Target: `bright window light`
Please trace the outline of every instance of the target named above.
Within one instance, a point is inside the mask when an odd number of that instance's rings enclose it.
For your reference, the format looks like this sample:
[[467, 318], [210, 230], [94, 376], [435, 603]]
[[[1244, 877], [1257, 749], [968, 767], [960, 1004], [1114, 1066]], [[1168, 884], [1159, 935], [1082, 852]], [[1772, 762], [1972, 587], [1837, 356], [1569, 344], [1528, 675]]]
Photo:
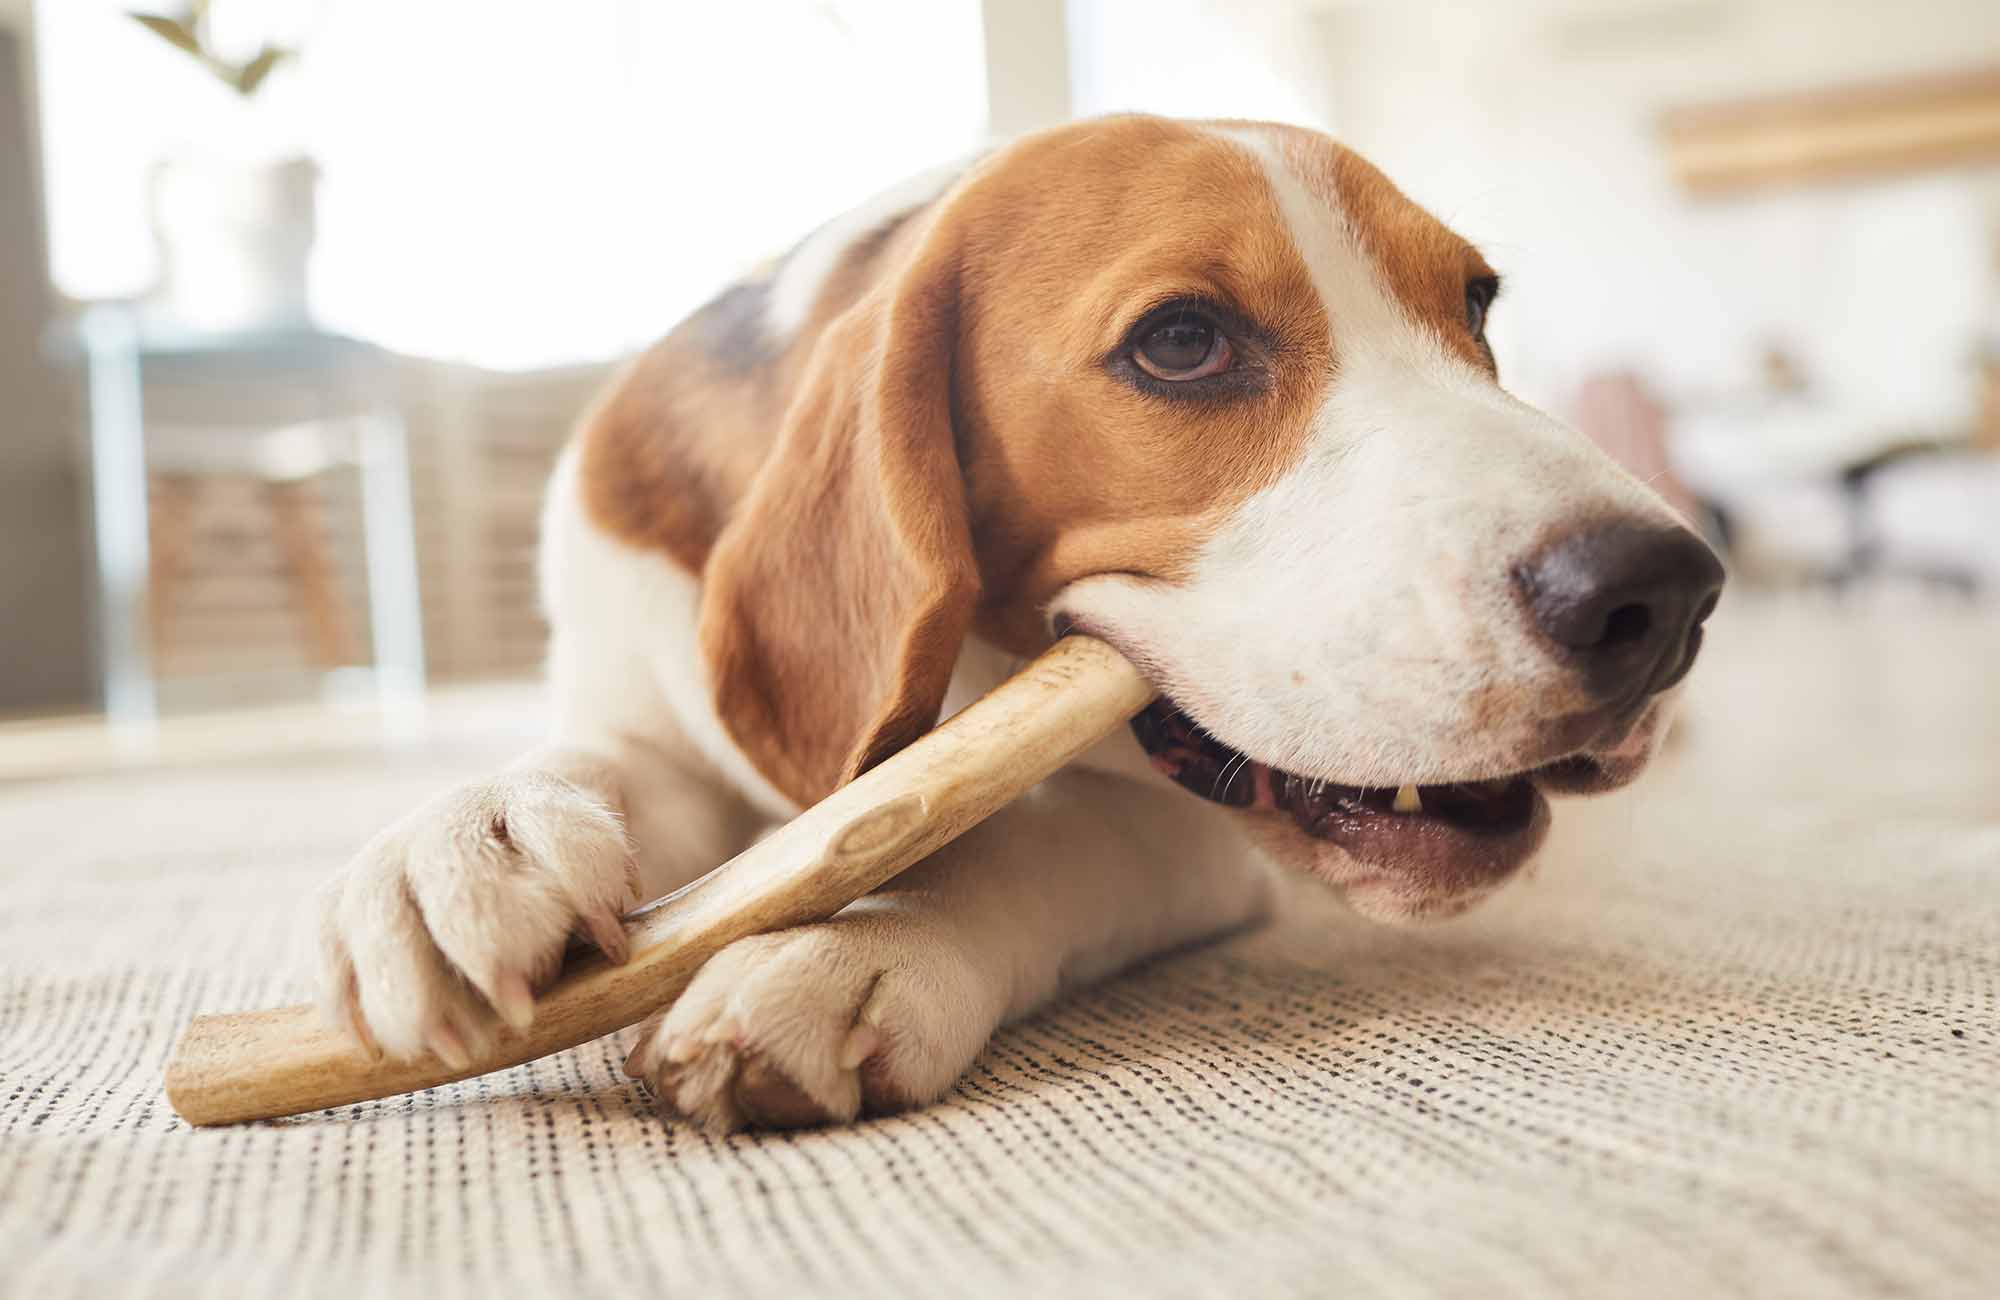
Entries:
[[322, 170], [311, 302], [323, 323], [413, 354], [510, 368], [610, 357], [644, 343], [714, 291], [832, 215], [909, 174], [976, 148], [986, 127], [983, 57], [978, 0], [736, 0], [724, 5], [632, 0], [570, 0], [558, 5], [479, 0], [343, 0], [322, 6], [216, 0], [216, 11], [250, 23], [275, 13], [280, 36], [304, 42], [298, 66], [276, 73], [250, 130], [227, 93], [120, 13], [138, 0], [43, 0], [39, 12], [53, 271], [58, 288], [79, 299], [139, 294], [158, 272], [147, 216], [147, 178], [154, 159], [185, 149], [306, 147]]
[[1314, 43], [1302, 37], [1313, 18], [1302, 6], [1246, 3], [1241, 0], [1069, 0], [1067, 7], [1073, 110], [1079, 116], [1138, 111], [1172, 116], [1262, 119], [1326, 127], [1325, 96], [1312, 88], [1323, 79], [1313, 60]]

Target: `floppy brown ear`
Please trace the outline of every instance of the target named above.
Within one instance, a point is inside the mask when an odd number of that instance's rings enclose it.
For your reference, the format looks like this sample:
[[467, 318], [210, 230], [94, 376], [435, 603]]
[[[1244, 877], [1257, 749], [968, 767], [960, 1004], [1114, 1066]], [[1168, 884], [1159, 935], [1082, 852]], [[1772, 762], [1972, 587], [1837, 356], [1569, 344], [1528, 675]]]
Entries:
[[769, 458], [720, 536], [705, 568], [699, 632], [719, 715], [736, 743], [778, 789], [803, 805], [813, 802], [933, 727], [977, 600], [979, 583], [952, 423], [951, 373], [958, 322], [958, 257], [933, 230], [899, 273], [895, 272], [823, 331]]

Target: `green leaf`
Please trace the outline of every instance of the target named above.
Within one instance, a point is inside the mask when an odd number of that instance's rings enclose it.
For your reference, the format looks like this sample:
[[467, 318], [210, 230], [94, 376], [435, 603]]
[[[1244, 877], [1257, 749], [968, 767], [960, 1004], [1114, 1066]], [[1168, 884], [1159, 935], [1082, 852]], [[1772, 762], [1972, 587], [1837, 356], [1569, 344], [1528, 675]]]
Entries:
[[275, 67], [293, 53], [288, 50], [267, 46], [236, 72], [233, 83], [238, 93], [247, 98], [253, 95]]
[[183, 21], [158, 15], [135, 12], [128, 12], [128, 16], [172, 45], [199, 58], [202, 54], [200, 43], [191, 25]]

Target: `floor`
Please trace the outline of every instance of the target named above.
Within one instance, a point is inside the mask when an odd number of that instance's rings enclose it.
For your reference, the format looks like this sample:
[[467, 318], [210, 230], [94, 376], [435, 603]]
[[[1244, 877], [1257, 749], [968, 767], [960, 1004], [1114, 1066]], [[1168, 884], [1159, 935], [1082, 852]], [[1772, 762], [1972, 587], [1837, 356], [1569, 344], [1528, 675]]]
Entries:
[[1653, 775], [1619, 796], [1559, 804], [1550, 848], [1534, 873], [1467, 918], [1415, 931], [1365, 925], [1303, 882], [1268, 929], [1157, 962], [1005, 1029], [944, 1102], [844, 1130], [713, 1140], [665, 1121], [618, 1068], [627, 1034], [477, 1080], [279, 1123], [191, 1131], [162, 1104], [159, 1074], [178, 1029], [195, 1012], [272, 1005], [304, 994], [295, 924], [304, 895], [377, 827], [441, 784], [501, 761], [532, 732], [533, 694], [520, 686], [439, 695], [428, 740], [400, 743], [363, 715], [280, 714], [168, 724], [141, 750], [85, 724], [0, 731], [0, 1290], [0, 1296], [488, 1296], [507, 1294], [798, 1296], [1328, 1296], [1990, 1297], [2000, 1292], [2000, 614], [1916, 600], [1758, 602], [1738, 597], [1720, 614], [1680, 732]]

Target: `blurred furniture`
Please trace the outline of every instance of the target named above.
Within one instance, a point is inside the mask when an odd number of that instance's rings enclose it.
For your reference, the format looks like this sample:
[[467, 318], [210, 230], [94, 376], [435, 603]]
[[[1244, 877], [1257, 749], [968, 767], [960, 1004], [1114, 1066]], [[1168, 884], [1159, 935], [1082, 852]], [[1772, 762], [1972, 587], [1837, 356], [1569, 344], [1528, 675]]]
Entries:
[[1971, 431], [1906, 427], [1794, 393], [1757, 401], [1679, 410], [1673, 419], [1672, 450], [1675, 466], [1703, 502], [1725, 519], [1738, 569], [1753, 579], [1810, 583], [1844, 589], [1876, 578], [1912, 582], [1969, 595], [2000, 585], [2000, 457], [1980, 450]]
[[1871, 572], [1890, 577], [1912, 578], [1971, 596], [2000, 592], [2000, 455], [1971, 449], [1960, 443], [1917, 450], [1866, 468], [1860, 490], [1868, 562], [1877, 566]]
[[[181, 383], [161, 365], [148, 365], [145, 383], [146, 476], [149, 496], [147, 583], [158, 591], [141, 610], [162, 711], [295, 699], [329, 661], [364, 662], [371, 641], [365, 484], [351, 454], [315, 450], [326, 429], [292, 379], [244, 369], [219, 389], [211, 376]], [[426, 680], [516, 678], [536, 671], [547, 649], [536, 571], [540, 507], [550, 471], [577, 415], [600, 389], [612, 365], [597, 364], [508, 372], [396, 355], [371, 376], [369, 402], [395, 414], [405, 432]], [[269, 423], [220, 438], [208, 428], [219, 404], [250, 403]], [[374, 686], [363, 671], [344, 668], [329, 681], [338, 688]]]
[[1979, 361], [1980, 377], [1979, 409], [1972, 438], [1973, 445], [1978, 449], [1989, 454], [2000, 454], [2000, 346]]
[[1728, 195], [1754, 189], [1876, 176], [2000, 159], [2000, 67], [1922, 77], [1680, 109], [1667, 114], [1662, 127], [1670, 163], [1683, 188], [1700, 197]]
[[536, 562], [541, 505], [550, 472], [580, 412], [598, 394], [615, 366], [597, 363], [522, 371], [502, 371], [405, 357], [400, 360], [403, 411], [408, 430], [422, 588], [426, 657], [433, 679], [517, 677], [537, 670], [546, 652], [547, 631], [540, 609]]
[[15, 24], [30, 15], [0, 13], [0, 613], [0, 715], [73, 711], [87, 706], [96, 692], [89, 611], [88, 542], [83, 493], [64, 387], [39, 348], [50, 310], [32, 88], [32, 44]]
[[1889, 447], [1844, 466], [1838, 476], [1848, 520], [1848, 550], [1842, 562], [1822, 576], [1834, 586], [1843, 588], [1876, 577], [1905, 578], [1948, 588], [1967, 596], [1976, 595], [1981, 585], [1981, 572], [1967, 557], [1915, 557], [1898, 555], [1889, 526], [1878, 505], [1878, 483], [1888, 477], [1888, 471], [1921, 460], [1948, 461], [1953, 457], [1951, 445], [1931, 440], [1914, 440]]
[[1580, 386], [1573, 403], [1572, 416], [1577, 429], [1664, 498], [1673, 508], [1691, 522], [1701, 522], [1702, 507], [1675, 474], [1668, 456], [1666, 411], [1638, 375], [1628, 371], [1608, 371], [1589, 375]]
[[305, 327], [213, 334], [179, 329], [119, 303], [88, 308], [76, 327], [87, 376], [92, 493], [95, 509], [105, 708], [115, 721], [145, 721], [156, 715], [160, 653], [183, 576], [198, 503], [191, 485], [227, 475], [260, 483], [268, 521], [283, 557], [291, 595], [314, 666], [330, 671], [354, 659], [359, 641], [343, 592], [339, 565], [309, 489], [340, 465], [357, 471], [372, 681], [386, 713], [413, 719], [421, 713], [425, 654], [406, 442], [393, 357], [370, 344]]

